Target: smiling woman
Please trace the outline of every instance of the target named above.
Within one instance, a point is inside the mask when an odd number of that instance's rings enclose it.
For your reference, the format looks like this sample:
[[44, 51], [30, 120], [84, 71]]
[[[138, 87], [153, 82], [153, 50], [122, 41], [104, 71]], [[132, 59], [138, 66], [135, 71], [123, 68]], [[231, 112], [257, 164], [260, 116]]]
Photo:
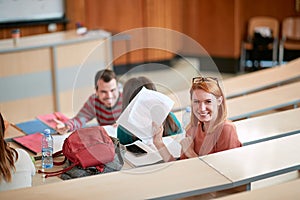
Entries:
[[[193, 79], [192, 86], [190, 90], [191, 108], [192, 108], [191, 117], [191, 121], [186, 130], [186, 137], [181, 141], [182, 151], [181, 159], [196, 157], [226, 150], [242, 146], [242, 145], [238, 138], [234, 124], [227, 120], [227, 114], [225, 97], [217, 79], [210, 77], [197, 77]], [[175, 160], [168, 151], [164, 144], [161, 141], [161, 129], [157, 129], [159, 130], [156, 134], [155, 132], [154, 143], [165, 161]]]

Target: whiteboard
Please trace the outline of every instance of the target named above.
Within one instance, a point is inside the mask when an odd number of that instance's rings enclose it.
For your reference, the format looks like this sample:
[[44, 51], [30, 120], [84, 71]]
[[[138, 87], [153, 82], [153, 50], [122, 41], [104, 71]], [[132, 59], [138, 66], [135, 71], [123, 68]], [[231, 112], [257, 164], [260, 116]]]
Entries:
[[62, 18], [64, 15], [64, 9], [65, 11], [64, 4], [64, 0], [0, 0], [0, 22], [13, 22], [24, 21], [45, 20], [49, 19]]

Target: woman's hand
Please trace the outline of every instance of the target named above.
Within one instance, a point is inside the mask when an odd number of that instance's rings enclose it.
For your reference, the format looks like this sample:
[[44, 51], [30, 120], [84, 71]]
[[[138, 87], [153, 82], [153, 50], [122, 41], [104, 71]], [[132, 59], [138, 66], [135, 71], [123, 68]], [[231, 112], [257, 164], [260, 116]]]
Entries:
[[153, 139], [153, 143], [156, 147], [157, 148], [162, 147], [162, 144], [164, 147], [164, 144], [162, 138], [164, 129], [162, 125], [160, 126], [158, 126], [154, 121], [152, 124]]
[[153, 139], [153, 143], [157, 149], [159, 153], [165, 162], [174, 161], [175, 159], [171, 154], [165, 145], [162, 138], [163, 136], [163, 132], [164, 130], [163, 125], [159, 126], [155, 123], [153, 121], [152, 125]]

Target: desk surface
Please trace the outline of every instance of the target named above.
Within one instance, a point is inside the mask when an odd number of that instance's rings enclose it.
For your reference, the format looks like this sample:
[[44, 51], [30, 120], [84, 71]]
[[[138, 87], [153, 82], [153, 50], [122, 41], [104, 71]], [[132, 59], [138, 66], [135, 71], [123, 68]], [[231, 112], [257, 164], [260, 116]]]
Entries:
[[36, 199], [40, 199], [41, 195], [45, 194], [49, 200], [54, 199], [94, 199], [95, 197], [100, 195], [103, 199], [127, 199], [142, 199], [162, 197], [169, 198], [174, 198], [174, 194], [178, 198], [197, 194], [206, 193], [231, 186], [231, 182], [219, 173], [197, 158], [155, 165], [117, 172], [100, 175], [98, 175], [51, 184], [17, 190], [2, 192], [0, 194], [0, 199], [28, 199], [32, 200]]
[[16, 46], [13, 45], [13, 40], [11, 39], [5, 39], [0, 41], [0, 53], [4, 53], [17, 51], [29, 49], [45, 47], [61, 45], [62, 44], [68, 44], [85, 41], [110, 37], [111, 35], [110, 33], [103, 30], [96, 30], [90, 31], [86, 34], [82, 36], [77, 34], [76, 35], [76, 30], [68, 30], [70, 31], [65, 31], [52, 33], [40, 34], [32, 36], [21, 37], [18, 42], [18, 45]]
[[279, 66], [253, 72], [237, 76], [227, 79], [223, 81], [224, 91], [227, 98], [230, 98], [265, 89], [269, 87], [277, 86], [277, 85], [300, 78], [300, 58], [289, 62], [284, 65]]
[[266, 199], [272, 200], [293, 199], [299, 199], [300, 193], [300, 189], [299, 191], [300, 185], [300, 179], [299, 179], [297, 180], [296, 180], [281, 184], [272, 186], [257, 190], [244, 192], [237, 194], [232, 195], [222, 198], [218, 198], [218, 200], [251, 200]]
[[296, 108], [298, 109], [293, 109], [274, 113], [253, 118], [246, 119], [234, 122], [236, 127], [239, 139], [243, 145], [247, 145], [268, 140], [293, 134], [300, 132], [300, 125], [299, 121], [300, 117], [300, 108]]
[[265, 90], [247, 95], [238, 97], [232, 99], [228, 99], [227, 102], [228, 115], [229, 119], [234, 120], [249, 117], [260, 113], [295, 104], [300, 102], [300, 82], [297, 82], [289, 84], [283, 86], [277, 87], [271, 89]]
[[299, 146], [300, 142], [300, 134], [296, 134], [294, 135], [288, 136], [255, 144], [242, 147], [200, 157], [200, 159], [204, 161], [232, 181], [233, 181], [236, 186], [248, 184], [255, 181], [281, 174], [296, 170], [300, 168], [300, 150]]
[[25, 133], [21, 131], [18, 127], [12, 124], [10, 124], [7, 128], [5, 132], [4, 139], [9, 140], [14, 137], [24, 136], [25, 134]]

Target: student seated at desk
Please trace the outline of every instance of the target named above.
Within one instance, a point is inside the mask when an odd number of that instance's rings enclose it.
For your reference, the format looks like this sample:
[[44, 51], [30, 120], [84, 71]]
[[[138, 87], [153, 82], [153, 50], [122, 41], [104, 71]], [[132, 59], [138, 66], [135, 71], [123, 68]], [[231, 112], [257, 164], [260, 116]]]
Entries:
[[[144, 87], [148, 89], [156, 91], [156, 88], [153, 82], [147, 78], [142, 76], [138, 77], [129, 79], [124, 85], [123, 92], [123, 97], [122, 110], [126, 110], [125, 109], [128, 105], [141, 90]], [[177, 134], [182, 132], [181, 124], [180, 123], [174, 114], [174, 113], [170, 112], [163, 124], [164, 130], [162, 134], [164, 136], [168, 136]], [[131, 143], [139, 139], [139, 138], [136, 137], [131, 133], [121, 126], [118, 126], [117, 131], [117, 136], [122, 144], [126, 145], [127, 144]]]
[[[192, 108], [191, 117], [191, 121], [186, 130], [186, 137], [181, 142], [182, 150], [181, 159], [196, 157], [235, 148], [243, 146], [242, 145], [238, 138], [235, 125], [227, 119], [227, 114], [225, 98], [217, 79], [210, 77], [195, 77], [192, 82], [192, 86], [190, 90], [191, 108]], [[162, 138], [164, 127], [160, 126], [159, 128], [155, 123], [153, 142], [164, 160], [165, 161], [171, 161], [175, 159], [170, 153], [164, 144]]]
[[2, 191], [32, 186], [32, 177], [35, 173], [35, 168], [33, 162], [28, 154], [25, 150], [21, 149], [14, 149], [9, 146], [4, 139], [5, 127], [4, 120], [0, 112], [0, 154], [1, 152], [0, 161], [0, 191]]
[[122, 108], [122, 93], [119, 91], [117, 79], [115, 74], [112, 70], [107, 69], [101, 70], [96, 73], [94, 83], [95, 81], [95, 93], [91, 95], [80, 110], [76, 116], [65, 123], [65, 126], [61, 127], [57, 127], [57, 133], [63, 134], [67, 132], [73, 131], [86, 125], [86, 123], [90, 121], [95, 118], [100, 126], [109, 125], [113, 125], [116, 121], [120, 115], [122, 111], [121, 106]]

